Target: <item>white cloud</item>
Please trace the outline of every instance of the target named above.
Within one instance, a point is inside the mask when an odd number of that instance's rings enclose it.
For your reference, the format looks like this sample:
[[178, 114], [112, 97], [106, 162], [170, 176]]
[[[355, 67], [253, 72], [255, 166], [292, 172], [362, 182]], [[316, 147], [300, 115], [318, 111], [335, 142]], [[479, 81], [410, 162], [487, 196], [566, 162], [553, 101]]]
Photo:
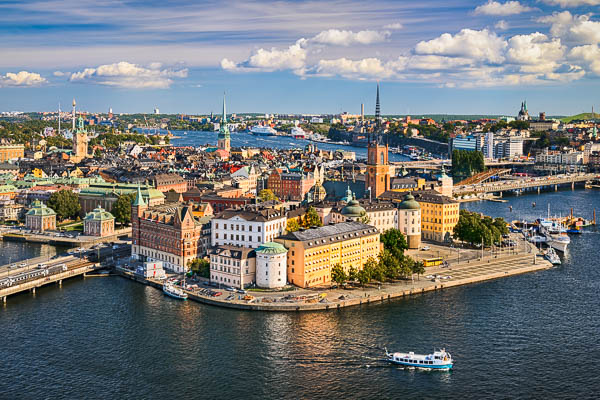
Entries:
[[272, 48], [269, 50], [261, 48], [256, 51], [245, 61], [237, 63], [226, 58], [222, 59], [221, 63], [221, 67], [226, 70], [233, 71], [265, 71], [288, 70], [293, 70], [299, 75], [303, 74], [306, 62], [307, 51], [305, 48], [307, 42], [306, 39], [300, 39], [294, 44], [283, 50]]
[[418, 54], [427, 54], [440, 55], [454, 57], [466, 57], [488, 62], [493, 63], [500, 63], [504, 60], [503, 51], [507, 45], [506, 41], [494, 33], [484, 29], [480, 31], [468, 29], [464, 29], [455, 35], [445, 33], [438, 37], [429, 41], [421, 41], [416, 46], [414, 51]]
[[529, 73], [541, 72], [553, 72], [559, 65], [560, 61], [564, 58], [565, 48], [561, 43], [560, 39], [556, 38], [549, 40], [547, 36], [541, 33], [537, 32], [526, 35], [517, 35], [510, 38], [508, 42], [507, 59], [510, 62], [521, 65], [521, 71]]
[[173, 82], [173, 78], [186, 78], [188, 73], [187, 69], [181, 69], [177, 70], [168, 68], [162, 69], [162, 64], [158, 63], [152, 63], [146, 67], [123, 61], [124, 62], [103, 65], [93, 68], [87, 68], [78, 72], [72, 73], [70, 77], [70, 82], [87, 82], [110, 86], [129, 88], [147, 88], [162, 89], [170, 87]]
[[25, 71], [21, 71], [17, 73], [8, 72], [4, 75], [0, 75], [0, 87], [16, 87], [39, 86], [48, 82], [47, 80], [40, 75], [41, 74]]
[[499, 30], [506, 30], [509, 28], [509, 24], [507, 21], [503, 20], [499, 20], [495, 25], [495, 28]]
[[522, 5], [519, 1], [509, 1], [502, 3], [493, 0], [489, 0], [486, 4], [476, 7], [475, 14], [484, 15], [506, 16], [518, 14], [530, 11], [534, 10], [527, 6]]
[[587, 64], [590, 70], [597, 75], [600, 75], [600, 47], [594, 43], [593, 45], [589, 45], [579, 46], [574, 48], [570, 51], [569, 56], [574, 59], [581, 61]]
[[591, 6], [600, 5], [600, 0], [542, 0], [544, 3], [552, 5], [557, 5], [563, 8], [576, 7], [584, 5], [589, 5]]
[[402, 24], [397, 22], [398, 23], [391, 23], [384, 26], [384, 29], [397, 30], [404, 28]]
[[366, 30], [355, 32], [347, 30], [330, 29], [321, 32], [311, 39], [312, 42], [322, 44], [344, 46], [349, 46], [355, 44], [359, 44], [363, 45], [381, 42], [385, 41], [390, 36], [390, 32], [386, 31], [381, 31]]
[[68, 72], [58, 71], [54, 71], [53, 74], [53, 76], [57, 77], [61, 77], [65, 76], [69, 74]]
[[573, 15], [567, 10], [562, 12], [556, 12], [549, 16], [545, 16], [538, 19], [539, 22], [545, 23], [550, 25], [550, 32], [553, 36], [562, 38], [564, 41], [579, 44], [589, 44], [600, 43], [600, 21], [591, 21], [589, 15]]
[[449, 57], [433, 55], [416, 55], [411, 57], [408, 62], [408, 66], [412, 69], [425, 70], [452, 70], [461, 67], [473, 64], [473, 60], [467, 58], [455, 57]]
[[317, 74], [321, 75], [330, 76], [339, 75], [347, 78], [362, 79], [380, 79], [397, 78], [399, 73], [406, 67], [406, 58], [400, 57], [396, 60], [384, 62], [377, 58], [368, 58], [357, 60], [351, 60], [346, 58], [342, 58], [331, 60], [320, 60], [317, 66]]

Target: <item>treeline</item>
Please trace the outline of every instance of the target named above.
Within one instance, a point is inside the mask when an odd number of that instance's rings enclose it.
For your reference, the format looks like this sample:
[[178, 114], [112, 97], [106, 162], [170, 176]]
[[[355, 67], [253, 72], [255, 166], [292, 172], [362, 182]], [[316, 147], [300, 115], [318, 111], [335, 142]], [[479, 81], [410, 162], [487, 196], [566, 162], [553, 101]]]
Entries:
[[482, 151], [453, 150], [452, 155], [452, 172], [453, 176], [470, 176], [486, 170], [484, 157]]
[[478, 213], [465, 210], [461, 210], [458, 223], [454, 228], [454, 238], [472, 244], [481, 244], [489, 246], [495, 243], [501, 243], [502, 235], [506, 235], [509, 232], [506, 221], [502, 218], [492, 218], [488, 216], [483, 216]]
[[125, 142], [134, 142], [143, 145], [158, 145], [162, 139], [168, 143], [170, 138], [163, 136], [136, 134], [120, 134], [106, 133], [98, 135], [96, 138], [92, 138], [89, 143], [91, 147], [98, 145], [108, 149], [117, 149]]

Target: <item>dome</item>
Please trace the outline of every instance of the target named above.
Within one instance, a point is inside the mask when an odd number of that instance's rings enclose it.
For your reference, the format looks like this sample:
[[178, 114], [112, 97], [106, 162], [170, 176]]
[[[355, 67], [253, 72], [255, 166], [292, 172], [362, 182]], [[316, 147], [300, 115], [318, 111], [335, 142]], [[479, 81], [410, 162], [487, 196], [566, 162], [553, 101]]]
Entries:
[[341, 210], [341, 214], [351, 218], [354, 218], [362, 216], [366, 211], [360, 204], [359, 201], [354, 198]]
[[404, 200], [400, 203], [399, 208], [402, 209], [409, 209], [416, 210], [420, 209], [420, 205], [411, 194], [409, 194], [405, 196]]
[[287, 253], [287, 249], [281, 244], [276, 242], [267, 242], [258, 247], [255, 251], [256, 253], [267, 254], [271, 255]]
[[92, 211], [87, 214], [84, 219], [89, 221], [90, 220], [109, 220], [114, 219], [113, 215], [101, 207], [97, 207]]
[[55, 211], [51, 208], [47, 207], [45, 204], [38, 200], [35, 200], [32, 204], [32, 208], [28, 211], [26, 215], [35, 216], [47, 216], [56, 215]]

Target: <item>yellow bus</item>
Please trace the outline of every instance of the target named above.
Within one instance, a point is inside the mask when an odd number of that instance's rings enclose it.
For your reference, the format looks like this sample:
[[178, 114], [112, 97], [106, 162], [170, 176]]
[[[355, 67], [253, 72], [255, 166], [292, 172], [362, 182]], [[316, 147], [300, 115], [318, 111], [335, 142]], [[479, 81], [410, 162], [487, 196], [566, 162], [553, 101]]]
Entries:
[[441, 265], [443, 263], [443, 259], [440, 257], [436, 257], [438, 258], [434, 258], [424, 259], [423, 262], [424, 267], [428, 267], [437, 266]]

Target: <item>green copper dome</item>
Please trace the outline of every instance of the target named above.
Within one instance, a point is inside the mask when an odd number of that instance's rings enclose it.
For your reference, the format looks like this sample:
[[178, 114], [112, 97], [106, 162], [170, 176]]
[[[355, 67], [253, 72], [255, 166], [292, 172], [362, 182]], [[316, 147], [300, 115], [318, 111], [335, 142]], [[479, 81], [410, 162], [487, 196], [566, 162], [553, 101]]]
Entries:
[[409, 209], [416, 210], [420, 209], [420, 205], [411, 194], [407, 194], [404, 199], [399, 205], [399, 209]]
[[267, 242], [258, 247], [255, 251], [257, 253], [274, 255], [276, 254], [280, 254], [287, 253], [287, 250], [282, 244], [274, 242]]
[[367, 211], [360, 205], [359, 201], [354, 198], [341, 210], [341, 214], [351, 218], [355, 218], [360, 217]]
[[88, 213], [85, 217], [85, 220], [94, 220], [103, 221], [110, 220], [114, 219], [113, 215], [109, 212], [105, 210], [101, 207], [97, 207], [92, 211]]
[[33, 216], [31, 215], [40, 216], [47, 216], [56, 215], [55, 211], [47, 206], [39, 200], [35, 200], [32, 204], [32, 208], [28, 211], [26, 215], [28, 215]]

